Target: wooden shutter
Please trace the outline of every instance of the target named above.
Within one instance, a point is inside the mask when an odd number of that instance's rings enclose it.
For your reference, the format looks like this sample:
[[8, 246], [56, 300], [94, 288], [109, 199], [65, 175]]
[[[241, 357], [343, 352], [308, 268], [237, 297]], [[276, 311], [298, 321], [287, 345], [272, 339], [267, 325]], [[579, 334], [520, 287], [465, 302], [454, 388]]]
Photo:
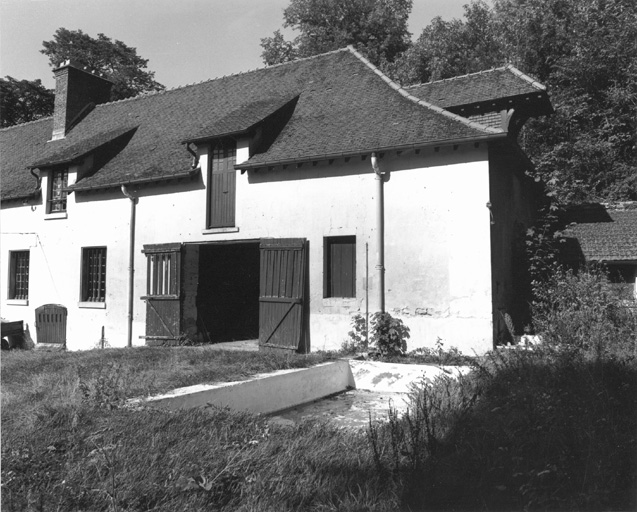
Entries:
[[38, 343], [65, 344], [66, 340], [67, 308], [61, 305], [53, 304], [47, 304], [36, 309], [36, 330]]
[[143, 297], [147, 304], [146, 319], [146, 340], [177, 340], [181, 334], [181, 244], [159, 244], [144, 246], [144, 252], [147, 257], [147, 295]]
[[236, 157], [236, 149], [233, 141], [220, 143], [213, 147], [209, 175], [208, 215], [207, 228], [230, 227], [235, 227], [236, 172], [234, 168]]
[[304, 332], [304, 311], [306, 272], [306, 239], [291, 238], [289, 239], [262, 239], [260, 246], [260, 288], [259, 321], [259, 345], [261, 349], [271, 347], [296, 351], [303, 350]]
[[355, 236], [345, 236], [341, 237], [330, 237], [325, 239], [325, 250], [324, 254], [325, 260], [324, 277], [325, 275], [324, 292], [324, 297], [331, 297], [352, 298], [356, 296], [356, 290], [355, 286], [356, 278], [356, 241]]

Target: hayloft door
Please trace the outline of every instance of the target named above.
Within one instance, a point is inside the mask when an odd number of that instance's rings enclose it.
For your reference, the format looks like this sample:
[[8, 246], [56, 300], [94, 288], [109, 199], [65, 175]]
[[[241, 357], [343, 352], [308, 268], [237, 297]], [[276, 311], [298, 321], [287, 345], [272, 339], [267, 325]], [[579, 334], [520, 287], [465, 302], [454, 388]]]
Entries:
[[145, 245], [143, 250], [147, 258], [147, 292], [143, 298], [146, 302], [146, 337], [147, 344], [163, 343], [179, 339], [181, 332], [180, 320], [181, 304], [180, 300], [181, 270], [181, 243], [167, 244]]
[[304, 351], [304, 310], [306, 275], [307, 244], [305, 239], [295, 238], [262, 239], [260, 243], [260, 287], [259, 310], [259, 349], [273, 348]]

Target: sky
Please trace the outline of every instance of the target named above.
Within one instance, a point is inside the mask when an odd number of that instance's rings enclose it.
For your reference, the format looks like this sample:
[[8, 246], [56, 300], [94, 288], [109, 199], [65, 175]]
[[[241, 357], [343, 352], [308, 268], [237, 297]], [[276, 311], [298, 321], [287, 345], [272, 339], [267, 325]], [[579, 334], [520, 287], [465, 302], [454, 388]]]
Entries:
[[[54, 88], [53, 75], [46, 56], [40, 53], [43, 40], [51, 40], [57, 28], [62, 27], [72, 30], [80, 29], [92, 37], [100, 33], [136, 48], [139, 56], [149, 60], [148, 69], [155, 72], [155, 79], [169, 88], [175, 87], [262, 67], [260, 39], [271, 36], [276, 29], [282, 28], [284, 8], [289, 4], [289, 0], [0, 0], [0, 77], [11, 76], [17, 79], [41, 79], [45, 87]], [[436, 15], [448, 20], [463, 17], [463, 6], [470, 0], [415, 0], [409, 22], [409, 29], [414, 40]]]

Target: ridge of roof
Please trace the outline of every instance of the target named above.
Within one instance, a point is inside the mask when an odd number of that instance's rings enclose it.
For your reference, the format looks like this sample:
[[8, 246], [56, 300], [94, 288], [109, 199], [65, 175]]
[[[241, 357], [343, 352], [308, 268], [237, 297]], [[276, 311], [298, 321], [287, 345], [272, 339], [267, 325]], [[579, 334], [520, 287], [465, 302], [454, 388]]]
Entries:
[[426, 85], [447, 82], [485, 74], [490, 73], [497, 71], [504, 71], [507, 66], [500, 66], [487, 69], [476, 72], [468, 73], [447, 78], [435, 80], [431, 80], [427, 82], [422, 82], [404, 87], [406, 89], [410, 89], [420, 87]]
[[54, 117], [51, 115], [52, 116], [48, 116], [18, 124], [0, 128], [0, 133], [1, 131], [5, 131], [18, 127], [20, 127], [48, 120], [50, 120]]
[[432, 80], [428, 82], [423, 82], [406, 86], [405, 89], [410, 89], [432, 84], [436, 84], [446, 82], [482, 75], [498, 71], [509, 71], [516, 76], [530, 83], [534, 87], [540, 90], [544, 91], [548, 88], [528, 75], [525, 74], [516, 68], [511, 64], [507, 64], [502, 66], [465, 74], [438, 80]]
[[354, 55], [364, 63], [376, 74], [393, 89], [407, 99], [419, 105], [432, 110], [437, 113], [480, 131], [484, 133], [502, 133], [504, 130], [499, 130], [468, 120], [468, 119], [444, 109], [412, 95], [397, 83], [392, 80], [350, 45], [346, 48]]
[[210, 83], [228, 78], [242, 76], [252, 73], [258, 72], [295, 64], [323, 57], [327, 55], [348, 51], [348, 48], [342, 48], [327, 52], [272, 65], [256, 68], [250, 70], [242, 71], [187, 84], [177, 86], [172, 88], [159, 91], [154, 91], [144, 92], [138, 95], [109, 102], [98, 104], [95, 108], [103, 107], [114, 104], [118, 104], [130, 101], [143, 99], [156, 96], [163, 95], [179, 91], [206, 83]]

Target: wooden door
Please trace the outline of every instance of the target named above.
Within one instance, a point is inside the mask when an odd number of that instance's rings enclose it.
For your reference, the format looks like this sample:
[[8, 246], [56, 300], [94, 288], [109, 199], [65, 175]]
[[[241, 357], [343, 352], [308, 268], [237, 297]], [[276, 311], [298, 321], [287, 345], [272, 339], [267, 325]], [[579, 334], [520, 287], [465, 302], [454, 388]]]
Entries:
[[208, 188], [208, 211], [207, 228], [235, 227], [236, 178], [236, 171], [234, 167], [236, 159], [236, 150], [234, 141], [220, 141], [214, 146], [210, 160], [210, 166]]
[[67, 308], [61, 305], [55, 304], [46, 304], [36, 309], [36, 334], [38, 343], [44, 343], [65, 345], [66, 343]]
[[285, 239], [262, 239], [260, 245], [260, 287], [259, 310], [259, 349], [272, 348], [285, 349], [297, 351], [303, 349], [305, 288], [306, 278], [306, 239], [287, 238]]
[[147, 294], [143, 298], [146, 302], [146, 342], [178, 340], [181, 334], [181, 244], [176, 244], [160, 244], [144, 246], [144, 252], [147, 257]]

